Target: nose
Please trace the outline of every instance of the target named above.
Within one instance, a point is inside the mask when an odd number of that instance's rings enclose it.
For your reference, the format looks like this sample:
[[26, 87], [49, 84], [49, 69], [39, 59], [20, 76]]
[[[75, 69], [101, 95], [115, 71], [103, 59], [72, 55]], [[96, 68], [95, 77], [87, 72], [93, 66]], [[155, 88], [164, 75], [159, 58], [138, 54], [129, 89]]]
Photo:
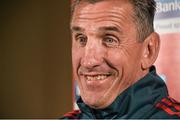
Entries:
[[104, 51], [104, 50], [101, 46], [101, 45], [96, 42], [90, 42], [92, 43], [87, 43], [84, 49], [84, 54], [81, 60], [81, 63], [82, 67], [89, 68], [89, 69], [99, 66], [103, 63]]

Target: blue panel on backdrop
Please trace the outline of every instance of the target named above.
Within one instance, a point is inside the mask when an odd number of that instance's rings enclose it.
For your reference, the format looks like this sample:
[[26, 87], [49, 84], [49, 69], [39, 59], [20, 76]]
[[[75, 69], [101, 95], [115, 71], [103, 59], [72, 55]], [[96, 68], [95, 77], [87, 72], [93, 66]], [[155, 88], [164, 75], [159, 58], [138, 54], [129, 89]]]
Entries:
[[155, 19], [164, 19], [173, 18], [180, 17], [180, 0], [156, 0], [157, 4], [157, 10]]

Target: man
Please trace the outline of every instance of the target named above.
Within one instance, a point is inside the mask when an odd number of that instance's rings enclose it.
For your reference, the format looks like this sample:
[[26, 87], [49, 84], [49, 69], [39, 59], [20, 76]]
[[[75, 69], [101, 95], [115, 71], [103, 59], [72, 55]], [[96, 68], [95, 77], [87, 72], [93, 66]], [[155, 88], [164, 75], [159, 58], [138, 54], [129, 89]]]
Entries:
[[162, 118], [180, 118], [180, 104], [168, 96], [168, 92], [165, 84], [161, 78], [156, 73], [155, 67], [153, 65], [158, 55], [160, 43], [159, 36], [153, 29], [153, 23], [155, 8], [155, 0], [75, 0], [73, 4], [71, 25], [72, 37], [72, 52], [73, 70], [76, 81], [77, 80], [81, 96], [77, 101], [80, 110], [71, 112], [63, 116], [63, 118], [88, 119], [122, 119], [141, 118], [145, 119], [149, 118], [153, 119]]

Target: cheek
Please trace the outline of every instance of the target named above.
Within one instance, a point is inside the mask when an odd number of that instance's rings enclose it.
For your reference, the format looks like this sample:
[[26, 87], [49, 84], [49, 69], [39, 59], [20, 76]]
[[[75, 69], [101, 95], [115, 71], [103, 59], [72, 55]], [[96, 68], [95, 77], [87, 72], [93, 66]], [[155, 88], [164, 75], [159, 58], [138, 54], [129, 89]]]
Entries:
[[80, 63], [81, 57], [82, 59], [83, 51], [82, 50], [75, 48], [77, 47], [72, 47], [72, 59], [73, 71], [77, 73], [77, 70]]
[[107, 59], [112, 63], [113, 66], [118, 68], [121, 67], [135, 66], [137, 63], [138, 62], [140, 61], [141, 57], [141, 48], [140, 50], [141, 46], [140, 48], [137, 44], [137, 46], [130, 46], [132, 47], [128, 46], [122, 47], [118, 49], [109, 50], [107, 55]]
[[119, 70], [123, 68], [121, 67], [126, 63], [124, 61], [126, 60], [126, 56], [120, 51], [118, 50], [114, 50], [112, 51], [108, 51], [107, 57], [106, 58], [112, 65], [114, 67]]
[[118, 72], [118, 77], [120, 77], [122, 79], [127, 79], [128, 75], [129, 77], [129, 72], [132, 72], [133, 69], [137, 67], [135, 67], [136, 63], [136, 62], [133, 57], [134, 57], [136, 56], [132, 55], [133, 53], [132, 51], [130, 52], [126, 50], [118, 50], [120, 49], [117, 50], [109, 51], [107, 57], [108, 60], [112, 65]]

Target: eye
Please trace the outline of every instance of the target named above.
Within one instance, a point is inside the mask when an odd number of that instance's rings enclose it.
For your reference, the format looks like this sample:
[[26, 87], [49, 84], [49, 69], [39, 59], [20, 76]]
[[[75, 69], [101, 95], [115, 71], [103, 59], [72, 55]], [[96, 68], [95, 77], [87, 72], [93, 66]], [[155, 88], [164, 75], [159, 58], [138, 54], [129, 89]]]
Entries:
[[105, 36], [103, 39], [103, 44], [104, 44], [109, 47], [112, 47], [120, 45], [119, 44], [119, 39], [117, 37], [111, 36], [107, 35], [109, 36]]
[[87, 42], [87, 37], [86, 36], [82, 34], [79, 34], [75, 36], [75, 39], [77, 43], [81, 46], [85, 46]]

